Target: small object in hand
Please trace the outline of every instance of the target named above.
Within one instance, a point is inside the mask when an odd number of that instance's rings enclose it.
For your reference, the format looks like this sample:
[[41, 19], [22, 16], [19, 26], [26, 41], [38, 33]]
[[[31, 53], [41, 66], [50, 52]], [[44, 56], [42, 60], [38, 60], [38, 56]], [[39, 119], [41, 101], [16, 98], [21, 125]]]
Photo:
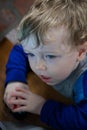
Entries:
[[17, 105], [15, 105], [14, 104], [13, 109], [16, 109], [17, 107]]

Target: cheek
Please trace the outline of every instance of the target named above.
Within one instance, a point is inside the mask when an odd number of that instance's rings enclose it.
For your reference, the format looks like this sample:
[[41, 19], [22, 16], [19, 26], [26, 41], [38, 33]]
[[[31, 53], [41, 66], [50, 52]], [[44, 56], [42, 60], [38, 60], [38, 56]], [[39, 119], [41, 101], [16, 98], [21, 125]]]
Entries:
[[28, 57], [28, 61], [31, 69], [34, 70], [35, 68], [35, 60]]
[[58, 66], [56, 67], [49, 72], [49, 76], [51, 76], [53, 80], [54, 81], [58, 83], [62, 82], [64, 80], [71, 74], [72, 70], [71, 68], [67, 69], [69, 68], [64, 65], [59, 66], [61, 65]]
[[49, 73], [54, 76], [60, 76], [67, 77], [75, 68], [76, 64], [76, 60], [77, 59], [73, 58], [69, 57], [71, 58], [66, 59], [68, 58], [63, 59], [59, 61], [56, 61], [54, 65], [54, 63], [49, 65]]

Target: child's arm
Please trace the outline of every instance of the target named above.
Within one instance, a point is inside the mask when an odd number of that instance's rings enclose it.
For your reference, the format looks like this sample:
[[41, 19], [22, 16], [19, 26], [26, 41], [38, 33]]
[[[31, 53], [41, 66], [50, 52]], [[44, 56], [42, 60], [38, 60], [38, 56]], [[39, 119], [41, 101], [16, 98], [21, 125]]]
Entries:
[[23, 50], [22, 46], [19, 44], [20, 45], [15, 45], [10, 53], [6, 67], [6, 74], [5, 87], [8, 83], [12, 82], [16, 82], [14, 81], [26, 83], [27, 82], [26, 79], [27, 74], [29, 70], [29, 65], [27, 57]]
[[40, 116], [40, 117], [42, 121], [43, 122], [48, 125], [51, 126], [56, 129], [60, 128], [61, 129], [71, 129], [69, 130], [78, 129], [82, 129], [80, 130], [85, 129], [83, 130], [87, 129], [87, 103], [86, 99], [85, 101], [83, 101], [77, 105], [76, 106], [72, 105], [65, 105], [61, 103], [59, 103], [55, 101], [50, 100], [46, 102], [42, 108], [42, 110]]
[[5, 88], [6, 86], [4, 96], [4, 101], [11, 110], [13, 107], [13, 105], [9, 104], [9, 100], [11, 97], [12, 92], [15, 92], [15, 90], [17, 87], [21, 87], [26, 86], [27, 80], [26, 82], [26, 77], [29, 70], [29, 65], [27, 57], [23, 50], [22, 46], [19, 44], [18, 44], [14, 46], [10, 53], [9, 58], [8, 56], [8, 61], [6, 65], [6, 73]]
[[[87, 94], [87, 77], [86, 75], [85, 80], [83, 85], [85, 92], [84, 98], [80, 100], [80, 102], [74, 105], [66, 105], [57, 101], [51, 100], [47, 100], [47, 101], [42, 97], [35, 94], [27, 90], [21, 89], [22, 88], [18, 89], [17, 90], [14, 94], [13, 92], [13, 97], [15, 96], [19, 96], [19, 94], [22, 98], [23, 99], [15, 100], [16, 99], [11, 100], [11, 104], [12, 103], [22, 106], [16, 109], [12, 111], [15, 111], [13, 112], [21, 111], [25, 111], [37, 114], [39, 114], [42, 121], [49, 126], [50, 126], [56, 129], [71, 129], [69, 130], [78, 129], [87, 129], [87, 98], [86, 100]], [[87, 76], [87, 73], [86, 74]]]
[[66, 129], [73, 130], [75, 129], [80, 130], [84, 129], [85, 130], [87, 129], [87, 71], [83, 73], [77, 80], [75, 84], [75, 91], [74, 96], [75, 94], [77, 98], [74, 99], [75, 103], [76, 101], [75, 105], [66, 105], [55, 101], [49, 100], [43, 105], [40, 116], [41, 116], [41, 120], [48, 125], [53, 127], [57, 129], [60, 127], [60, 129], [64, 129], [64, 130]]
[[13, 112], [18, 112], [23, 111], [30, 112], [35, 114], [39, 114], [42, 122], [51, 127], [56, 128], [54, 129], [58, 129], [60, 128], [61, 130], [63, 129], [67, 129], [71, 130], [76, 129], [82, 129], [80, 130], [85, 129], [83, 130], [87, 129], [87, 101], [85, 100], [81, 101], [79, 104], [75, 105], [66, 105], [62, 103], [56, 102], [58, 101], [48, 100], [46, 101], [44, 98], [33, 93], [29, 92], [25, 90], [20, 89], [18, 90], [17, 88], [17, 92], [12, 95], [13, 97], [18, 96], [22, 97], [23, 98], [16, 100], [18, 99], [14, 99], [10, 100], [10, 103], [18, 105], [20, 105], [21, 106], [13, 110]]

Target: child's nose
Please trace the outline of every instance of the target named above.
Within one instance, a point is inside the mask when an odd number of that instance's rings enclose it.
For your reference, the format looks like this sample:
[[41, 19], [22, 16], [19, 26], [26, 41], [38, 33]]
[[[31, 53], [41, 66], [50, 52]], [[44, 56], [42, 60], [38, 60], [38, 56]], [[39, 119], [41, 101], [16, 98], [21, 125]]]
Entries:
[[46, 70], [46, 66], [44, 62], [45, 61], [40, 60], [42, 61], [38, 61], [38, 63], [36, 65], [36, 69], [41, 70]]

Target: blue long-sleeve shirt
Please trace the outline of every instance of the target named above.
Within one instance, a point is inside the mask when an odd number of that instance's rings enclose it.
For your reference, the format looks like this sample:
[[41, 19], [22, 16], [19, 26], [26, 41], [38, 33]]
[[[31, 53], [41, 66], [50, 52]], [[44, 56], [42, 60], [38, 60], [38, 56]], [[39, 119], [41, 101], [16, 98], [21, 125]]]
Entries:
[[6, 75], [5, 86], [10, 82], [19, 81], [25, 83], [27, 83], [26, 79], [27, 73], [29, 70], [29, 65], [27, 57], [23, 50], [22, 46], [19, 44], [20, 45], [15, 45], [11, 51], [9, 56], [8, 61], [6, 65]]
[[[78, 97], [75, 97], [78, 102], [74, 105], [67, 105], [60, 103], [56, 101], [51, 100], [47, 100], [45, 104], [44, 104], [42, 109], [40, 115], [41, 120], [49, 126], [50, 126], [56, 129], [57, 130], [74, 130], [72, 129], [81, 130], [86, 130], [87, 128], [87, 72], [85, 71], [79, 78], [77, 82], [76, 81], [76, 86], [78, 86], [81, 79], [82, 85], [82, 95], [80, 100], [79, 98], [79, 102], [77, 98]], [[22, 46], [20, 44], [15, 46], [14, 46], [9, 56], [9, 58], [6, 67], [6, 80], [5, 84], [8, 84], [10, 82], [18, 81], [20, 82], [27, 83], [26, 79], [27, 73], [29, 70], [29, 65], [27, 57], [23, 50]]]

